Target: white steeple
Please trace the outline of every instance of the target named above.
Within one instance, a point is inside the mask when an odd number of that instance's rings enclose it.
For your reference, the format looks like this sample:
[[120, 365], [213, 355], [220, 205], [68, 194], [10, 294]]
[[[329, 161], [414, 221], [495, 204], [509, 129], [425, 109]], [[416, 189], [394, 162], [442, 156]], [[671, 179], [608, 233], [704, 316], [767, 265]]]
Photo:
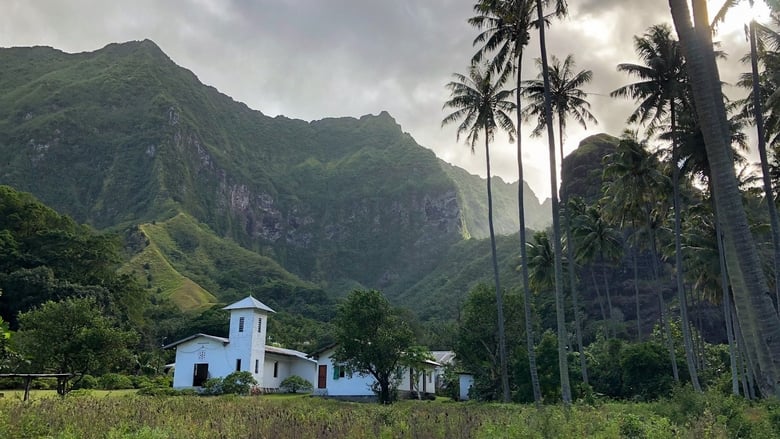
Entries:
[[268, 314], [276, 312], [253, 297], [249, 296], [222, 309], [230, 311], [229, 351], [235, 358], [228, 359], [235, 365], [235, 370], [249, 371], [257, 381], [259, 386], [263, 386], [263, 375], [267, 321]]

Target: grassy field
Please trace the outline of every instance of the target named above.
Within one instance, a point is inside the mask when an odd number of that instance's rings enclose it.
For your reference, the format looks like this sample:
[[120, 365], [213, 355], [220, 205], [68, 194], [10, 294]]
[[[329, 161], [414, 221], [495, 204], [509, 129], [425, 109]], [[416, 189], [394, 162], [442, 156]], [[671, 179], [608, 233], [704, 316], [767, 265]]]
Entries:
[[711, 394], [703, 395], [683, 392], [668, 400], [655, 403], [618, 403], [576, 404], [567, 412], [560, 406], [546, 406], [540, 409], [526, 405], [459, 403], [444, 401], [404, 401], [390, 406], [342, 402], [302, 396], [224, 397], [177, 396], [171, 397], [141, 397], [128, 392], [97, 392], [87, 395], [53, 398], [37, 391], [32, 402], [25, 403], [8, 395], [0, 400], [0, 437], [7, 438], [348, 438], [694, 438], [772, 438], [780, 436], [780, 402], [749, 403], [740, 399]]

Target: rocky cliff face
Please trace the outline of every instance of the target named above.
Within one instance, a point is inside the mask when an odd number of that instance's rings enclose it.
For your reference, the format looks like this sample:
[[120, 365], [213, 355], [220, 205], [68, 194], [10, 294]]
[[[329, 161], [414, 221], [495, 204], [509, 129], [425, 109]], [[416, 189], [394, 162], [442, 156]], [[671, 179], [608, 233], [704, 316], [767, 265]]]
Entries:
[[[229, 238], [252, 250], [274, 258], [288, 270], [335, 291], [349, 285], [388, 288], [423, 275], [448, 247], [465, 236], [486, 237], [484, 181], [476, 177], [453, 177], [463, 170], [448, 172], [432, 152], [419, 146], [386, 112], [359, 118], [326, 119], [310, 122], [263, 115], [200, 83], [192, 73], [174, 64], [153, 42], [145, 41], [108, 46], [96, 52], [71, 55], [47, 48], [0, 49], [0, 154], [5, 161], [0, 172], [0, 182], [30, 192], [57, 209], [103, 229], [169, 218], [182, 211], [210, 227], [218, 236]], [[516, 208], [506, 207], [496, 210], [496, 222], [511, 232], [516, 231]], [[497, 194], [512, 193], [512, 186], [501, 182], [493, 186]]]

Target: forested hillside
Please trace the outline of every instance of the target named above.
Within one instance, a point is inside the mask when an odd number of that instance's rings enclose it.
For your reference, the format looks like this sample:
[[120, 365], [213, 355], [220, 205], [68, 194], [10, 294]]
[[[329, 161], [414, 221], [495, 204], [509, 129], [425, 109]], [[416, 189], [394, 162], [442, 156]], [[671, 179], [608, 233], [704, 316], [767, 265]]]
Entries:
[[[216, 278], [231, 270], [240, 272], [242, 265], [227, 267], [226, 261], [212, 261], [217, 271], [201, 269], [186, 242], [174, 250], [188, 256], [178, 261], [163, 249], [167, 240], [152, 223], [172, 225], [183, 214], [199, 235], [211, 234], [220, 239], [228, 239], [261, 256], [247, 256], [264, 267], [275, 261], [273, 273], [282, 269], [331, 293], [341, 294], [357, 286], [380, 288], [397, 295], [426, 275], [451, 246], [466, 237], [487, 237], [484, 180], [448, 165], [420, 146], [387, 113], [359, 118], [326, 119], [310, 122], [263, 115], [199, 82], [195, 74], [174, 64], [153, 42], [145, 41], [111, 45], [91, 53], [68, 54], [46, 47], [1, 49], [0, 57], [0, 182], [31, 193], [48, 205], [98, 229], [120, 230], [136, 227], [151, 245], [144, 248], [151, 271], [174, 265], [183, 277], [149, 272], [151, 290], [187, 290], [177, 303], [187, 309], [204, 307], [248, 285], [228, 286]], [[516, 185], [494, 182], [500, 203], [495, 220], [503, 234], [517, 231]], [[543, 227], [548, 222], [549, 208], [539, 205], [531, 191], [524, 185], [530, 227]]]

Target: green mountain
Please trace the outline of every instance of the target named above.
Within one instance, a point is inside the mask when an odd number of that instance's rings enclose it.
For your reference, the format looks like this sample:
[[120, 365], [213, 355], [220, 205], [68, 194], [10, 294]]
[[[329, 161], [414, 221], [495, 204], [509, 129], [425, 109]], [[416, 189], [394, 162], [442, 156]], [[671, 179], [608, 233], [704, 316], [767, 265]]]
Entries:
[[[70, 54], [46, 47], [0, 49], [0, 182], [31, 193], [56, 210], [100, 229], [134, 230], [136, 254], [126, 268], [183, 309], [201, 309], [251, 287], [300, 296], [303, 303], [320, 290], [340, 293], [357, 286], [379, 288], [394, 296], [416, 304], [407, 291], [435, 270], [468, 237], [487, 237], [484, 180], [446, 164], [407, 135], [388, 113], [308, 122], [281, 117], [270, 118], [201, 83], [193, 73], [175, 64], [152, 41], [112, 44], [94, 52]], [[516, 185], [495, 179], [496, 223], [499, 233], [514, 233], [517, 228]], [[542, 228], [549, 212], [524, 184], [528, 225]], [[416, 295], [432, 293], [418, 289]]]

